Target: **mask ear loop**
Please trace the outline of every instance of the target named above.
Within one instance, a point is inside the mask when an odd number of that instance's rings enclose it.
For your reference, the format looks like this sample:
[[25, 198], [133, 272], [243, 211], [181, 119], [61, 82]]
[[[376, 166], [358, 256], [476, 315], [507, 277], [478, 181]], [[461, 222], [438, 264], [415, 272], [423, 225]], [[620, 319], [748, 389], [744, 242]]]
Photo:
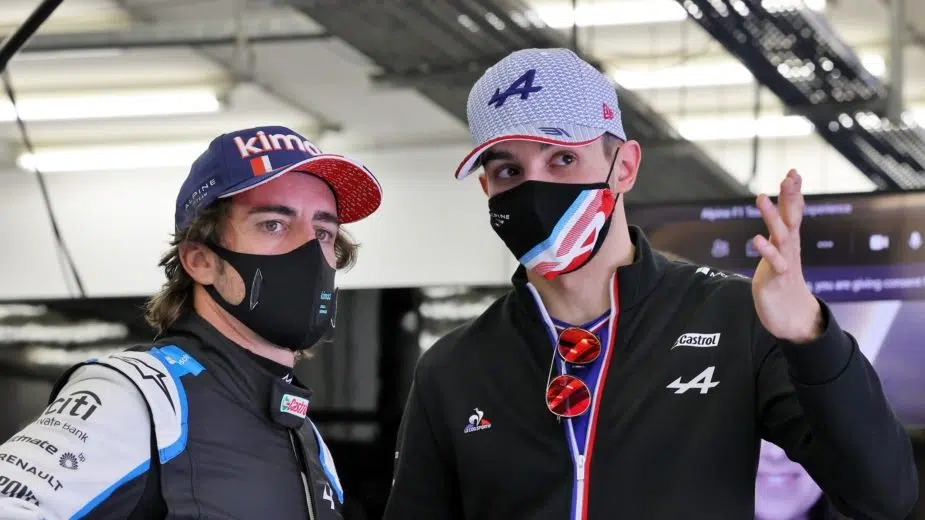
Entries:
[[[608, 189], [612, 189], [609, 184], [610, 179], [613, 173], [616, 160], [619, 152], [620, 146], [615, 151], [613, 156], [605, 183], [608, 185]], [[617, 192], [614, 198], [616, 203], [619, 199], [621, 193]]]

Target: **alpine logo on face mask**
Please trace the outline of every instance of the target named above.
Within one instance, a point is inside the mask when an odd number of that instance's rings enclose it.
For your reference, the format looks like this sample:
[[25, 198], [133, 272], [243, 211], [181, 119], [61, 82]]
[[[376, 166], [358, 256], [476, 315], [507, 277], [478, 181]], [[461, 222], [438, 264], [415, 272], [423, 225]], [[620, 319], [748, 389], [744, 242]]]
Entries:
[[259, 304], [261, 286], [263, 285], [263, 276], [261, 270], [258, 268], [255, 273], [251, 286], [251, 292], [249, 300], [249, 305], [251, 311]]
[[492, 226], [497, 229], [502, 227], [504, 224], [510, 220], [510, 215], [492, 212], [490, 214], [490, 221]]
[[560, 274], [569, 272], [586, 263], [597, 245], [599, 237], [604, 229], [611, 208], [606, 208], [604, 190], [590, 190], [582, 193], [562, 217], [550, 236], [519, 259], [521, 264], [548, 279], [554, 278]]

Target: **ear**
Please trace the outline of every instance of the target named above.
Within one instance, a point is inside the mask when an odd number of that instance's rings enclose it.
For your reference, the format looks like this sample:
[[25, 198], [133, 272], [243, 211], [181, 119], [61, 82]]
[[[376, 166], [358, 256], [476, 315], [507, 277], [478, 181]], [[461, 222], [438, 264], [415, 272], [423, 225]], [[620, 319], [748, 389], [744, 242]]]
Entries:
[[634, 140], [629, 140], [622, 144], [619, 148], [614, 166], [613, 176], [614, 180], [614, 187], [616, 192], [625, 193], [631, 190], [635, 183], [641, 161], [641, 148], [638, 142]]
[[179, 259], [183, 268], [192, 279], [197, 283], [201, 285], [212, 285], [215, 281], [218, 275], [220, 259], [206, 246], [200, 243], [190, 242], [182, 242], [178, 247]]
[[489, 192], [488, 190], [487, 179], [484, 173], [480, 173], [478, 178], [482, 189], [485, 195], [488, 196]]

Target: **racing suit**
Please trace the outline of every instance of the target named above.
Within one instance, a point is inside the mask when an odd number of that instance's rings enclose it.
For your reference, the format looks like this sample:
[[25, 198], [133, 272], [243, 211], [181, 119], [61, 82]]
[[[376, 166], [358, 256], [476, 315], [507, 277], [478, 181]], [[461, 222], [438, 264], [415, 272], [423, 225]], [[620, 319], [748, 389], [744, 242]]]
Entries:
[[693, 519], [737, 520], [754, 518], [755, 478], [761, 437], [780, 445], [793, 460], [803, 465], [841, 511], [856, 519], [902, 520], [917, 500], [917, 477], [909, 439], [887, 402], [877, 376], [851, 336], [842, 331], [823, 302], [824, 333], [810, 344], [792, 344], [772, 337], [757, 318], [749, 280], [701, 266], [671, 262], [652, 250], [641, 229], [630, 227], [637, 254], [633, 263], [619, 268], [611, 281], [612, 306], [599, 376], [592, 391], [586, 434], [580, 434], [575, 419], [558, 419], [545, 407], [544, 392], [556, 339], [555, 325], [521, 267], [514, 276], [514, 287], [476, 319], [446, 335], [423, 354], [418, 363], [399, 432], [393, 485], [384, 520], [426, 519], [431, 520], [595, 520], [599, 519], [662, 520]]
[[133, 519], [174, 518], [206, 518], [342, 520], [343, 493], [333, 460], [319, 432], [306, 416], [311, 393], [297, 381], [290, 383], [265, 369], [241, 348], [228, 340], [198, 315], [190, 314], [181, 319], [166, 336], [150, 346], [136, 348], [74, 366], [57, 383], [48, 406], [34, 422], [0, 446], [0, 519], [9, 520], [104, 518]]

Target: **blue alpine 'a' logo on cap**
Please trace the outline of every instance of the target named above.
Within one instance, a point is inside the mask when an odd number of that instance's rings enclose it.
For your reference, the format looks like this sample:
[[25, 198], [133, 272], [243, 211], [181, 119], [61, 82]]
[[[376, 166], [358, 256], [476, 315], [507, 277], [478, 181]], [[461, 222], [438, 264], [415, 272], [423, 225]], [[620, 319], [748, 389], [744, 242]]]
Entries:
[[500, 88], [497, 89], [488, 102], [489, 107], [493, 105], [496, 108], [500, 108], [510, 96], [519, 95], [522, 100], [527, 100], [531, 94], [541, 91], [544, 87], [534, 84], [536, 73], [536, 68], [528, 70], [512, 83], [504, 92], [500, 92]]

